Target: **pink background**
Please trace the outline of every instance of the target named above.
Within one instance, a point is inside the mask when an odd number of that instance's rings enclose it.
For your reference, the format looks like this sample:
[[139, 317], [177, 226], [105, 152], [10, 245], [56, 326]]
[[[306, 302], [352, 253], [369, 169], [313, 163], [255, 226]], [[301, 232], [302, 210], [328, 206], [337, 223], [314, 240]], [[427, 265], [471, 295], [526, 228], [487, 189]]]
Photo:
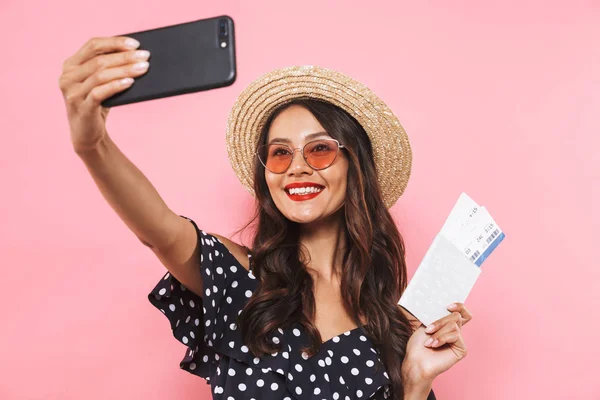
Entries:
[[406, 193], [392, 209], [407, 242], [410, 277], [462, 190], [489, 209], [508, 237], [484, 265], [480, 279], [467, 303], [475, 318], [464, 330], [470, 356], [435, 381], [434, 387], [440, 399], [529, 399], [600, 398], [598, 332], [600, 262], [597, 255], [600, 194], [600, 5], [592, 1], [509, 1], [497, 6], [476, 1], [442, 2], [363, 2], [199, 1], [2, 1], [0, 5], [1, 55], [0, 103], [2, 144], [0, 148], [2, 292], [3, 317], [0, 330], [0, 399], [208, 399], [210, 395], [205, 381], [177, 369], [185, 348], [172, 337], [165, 317], [147, 303], [146, 296], [165, 269], [127, 229], [102, 198], [80, 160], [72, 153], [65, 111], [57, 83], [63, 61], [92, 36], [112, 35], [225, 14], [236, 21], [239, 75], [236, 84], [225, 89], [115, 108], [109, 117], [109, 130], [116, 143], [147, 175], [174, 211], [195, 218], [204, 229], [228, 236], [248, 218], [251, 200], [229, 167], [223, 133], [229, 108], [246, 84], [269, 69], [295, 64], [316, 64], [340, 70], [364, 82], [389, 103], [409, 133], [414, 150], [414, 171]]

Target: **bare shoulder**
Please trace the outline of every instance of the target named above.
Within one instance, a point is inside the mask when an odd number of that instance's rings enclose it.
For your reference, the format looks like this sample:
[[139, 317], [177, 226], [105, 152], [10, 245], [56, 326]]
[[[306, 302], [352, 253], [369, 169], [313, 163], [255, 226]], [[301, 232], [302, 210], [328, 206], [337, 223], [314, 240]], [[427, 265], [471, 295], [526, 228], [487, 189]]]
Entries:
[[209, 233], [219, 239], [243, 267], [247, 270], [250, 268], [249, 263], [248, 255], [247, 251], [245, 247], [223, 236], [213, 233]]

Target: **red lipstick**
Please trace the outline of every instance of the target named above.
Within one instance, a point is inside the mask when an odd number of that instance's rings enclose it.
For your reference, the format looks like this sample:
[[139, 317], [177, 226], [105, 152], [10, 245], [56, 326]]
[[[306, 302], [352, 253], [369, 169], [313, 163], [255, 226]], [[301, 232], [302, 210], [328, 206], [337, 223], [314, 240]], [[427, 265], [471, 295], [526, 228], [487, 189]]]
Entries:
[[295, 182], [297, 183], [292, 183], [285, 186], [285, 191], [289, 198], [294, 201], [304, 201], [309, 200], [314, 198], [320, 194], [325, 187], [322, 185], [310, 182]]

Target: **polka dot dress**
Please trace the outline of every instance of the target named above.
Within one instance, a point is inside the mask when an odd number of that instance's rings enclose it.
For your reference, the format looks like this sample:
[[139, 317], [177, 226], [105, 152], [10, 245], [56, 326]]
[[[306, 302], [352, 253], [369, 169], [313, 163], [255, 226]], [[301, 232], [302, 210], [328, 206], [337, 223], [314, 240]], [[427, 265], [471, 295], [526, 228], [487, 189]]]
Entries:
[[[390, 380], [378, 353], [361, 327], [340, 334], [323, 343], [318, 353], [310, 357], [299, 349], [308, 341], [299, 324], [287, 330], [278, 329], [272, 338], [273, 342], [282, 345], [282, 351], [256, 358], [243, 343], [240, 329], [236, 324], [236, 318], [257, 287], [257, 281], [253, 274], [242, 266], [219, 239], [199, 229], [193, 221], [185, 217], [195, 226], [201, 247], [201, 273], [203, 281], [203, 296], [199, 297], [189, 290], [168, 272], [148, 295], [150, 302], [168, 317], [174, 337], [188, 348], [180, 364], [181, 368], [206, 380], [211, 386], [213, 399], [235, 400], [244, 399], [385, 399], [390, 397]], [[427, 400], [435, 399], [432, 392]]]

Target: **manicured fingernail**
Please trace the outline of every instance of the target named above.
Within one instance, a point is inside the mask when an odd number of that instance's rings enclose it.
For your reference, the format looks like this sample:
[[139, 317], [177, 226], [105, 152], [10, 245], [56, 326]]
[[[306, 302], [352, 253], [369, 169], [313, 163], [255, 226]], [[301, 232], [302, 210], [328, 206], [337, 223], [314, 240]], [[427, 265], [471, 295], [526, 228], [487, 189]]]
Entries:
[[436, 340], [432, 343], [431, 347], [435, 347], [438, 343], [440, 341]]
[[432, 332], [435, 327], [435, 326], [436, 325], [432, 324], [428, 326], [425, 330], [426, 333], [428, 333]]
[[428, 346], [433, 342], [433, 338], [430, 337], [425, 343], [424, 345], [427, 347]]
[[121, 79], [120, 84], [124, 86], [133, 83], [133, 78], [128, 77], [126, 78]]
[[141, 63], [137, 63], [133, 66], [133, 70], [136, 71], [143, 71], [147, 69], [148, 69], [149, 63], [147, 62], [139, 62]]
[[453, 310], [457, 308], [457, 305], [454, 303], [450, 305], [446, 308], [449, 310]]
[[140, 44], [137, 40], [130, 38], [129, 38], [125, 40], [125, 46], [132, 49], [138, 48], [140, 45]]
[[146, 50], [139, 50], [134, 53], [134, 57], [137, 59], [143, 60], [147, 60], [149, 58], [150, 54], [150, 52]]

